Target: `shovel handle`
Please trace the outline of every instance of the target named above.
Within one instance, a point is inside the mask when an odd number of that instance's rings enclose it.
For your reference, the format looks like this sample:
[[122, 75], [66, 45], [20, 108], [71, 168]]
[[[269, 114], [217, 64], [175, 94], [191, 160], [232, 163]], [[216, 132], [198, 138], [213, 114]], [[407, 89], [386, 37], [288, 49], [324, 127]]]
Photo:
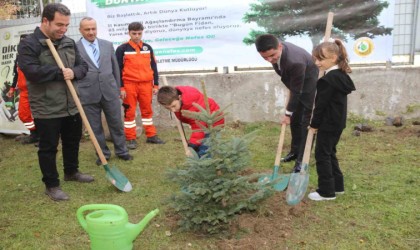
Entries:
[[[331, 36], [331, 34], [333, 22], [334, 13], [333, 12], [329, 12], [328, 14], [326, 27], [325, 32], [324, 38], [323, 42], [327, 42]], [[318, 78], [321, 78], [324, 74], [324, 70], [319, 70], [319, 74]]]
[[[177, 118], [175, 114], [174, 114], [178, 130], [180, 134], [182, 142], [185, 152], [187, 156], [191, 153], [189, 149], [188, 144], [186, 140], [185, 134], [180, 120]], [[167, 81], [166, 76], [163, 76], [162, 78], [164, 86], [168, 86], [168, 82]]]
[[305, 147], [304, 153], [302, 161], [302, 165], [309, 164], [309, 162], [311, 150], [314, 134], [314, 133], [310, 128], [308, 131]]
[[182, 127], [181, 121], [175, 116], [176, 121], [178, 130], [179, 131], [182, 142], [186, 155], [190, 155], [190, 153], [191, 153], [187, 143], [184, 131]]
[[[86, 115], [81, 104], [71, 80], [65, 80], [80, 114], [83, 122], [88, 131], [90, 137], [93, 143], [97, 153], [103, 165], [107, 165], [107, 161], [101, 149], [94, 133], [90, 125]], [[63, 63], [54, 46], [50, 39], [46, 39], [46, 42], [49, 48], [52, 53], [55, 60], [60, 69], [64, 69], [65, 68]]]
[[284, 142], [286, 127], [286, 123], [283, 123], [281, 127], [281, 132], [280, 134], [278, 146], [275, 161], [275, 166], [279, 166], [281, 158], [282, 150]]
[[329, 39], [331, 35], [333, 20], [334, 14], [333, 12], [329, 12], [328, 14], [326, 27], [324, 39], [324, 42], [327, 42]]

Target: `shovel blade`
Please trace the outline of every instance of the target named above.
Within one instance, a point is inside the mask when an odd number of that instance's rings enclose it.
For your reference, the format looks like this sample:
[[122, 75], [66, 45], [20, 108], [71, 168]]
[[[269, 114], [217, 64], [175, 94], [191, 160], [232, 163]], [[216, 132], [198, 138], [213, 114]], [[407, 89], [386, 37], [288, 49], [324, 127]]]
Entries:
[[309, 174], [306, 173], [308, 172], [303, 171], [299, 173], [292, 173], [290, 177], [289, 183], [286, 194], [286, 200], [289, 205], [297, 205], [303, 198], [306, 192], [309, 182]]
[[273, 173], [269, 175], [265, 175], [259, 178], [258, 182], [261, 184], [266, 185], [264, 184], [274, 183], [273, 188], [277, 191], [281, 191], [285, 190], [289, 182], [290, 175], [288, 174], [279, 174], [279, 166], [277, 165], [275, 165], [273, 169]]
[[273, 181], [274, 180], [278, 177], [279, 166], [275, 165], [273, 169], [273, 170], [272, 174], [265, 175], [259, 178], [258, 182], [261, 184], [268, 184], [268, 183]]
[[288, 174], [282, 174], [278, 176], [278, 181], [276, 181], [277, 183], [273, 186], [276, 191], [281, 191], [285, 190], [288, 185], [290, 177], [290, 175]]
[[116, 166], [112, 166], [111, 169], [107, 164], [103, 166], [106, 172], [106, 178], [118, 189], [124, 192], [128, 192], [132, 190], [132, 186], [128, 179], [124, 176], [124, 175]]

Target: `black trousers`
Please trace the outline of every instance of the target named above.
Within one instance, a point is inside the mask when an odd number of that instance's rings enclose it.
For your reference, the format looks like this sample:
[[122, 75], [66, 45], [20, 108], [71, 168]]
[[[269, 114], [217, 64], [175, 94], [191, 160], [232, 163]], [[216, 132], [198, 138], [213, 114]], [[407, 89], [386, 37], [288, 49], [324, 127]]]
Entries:
[[59, 118], [47, 119], [34, 119], [40, 137], [38, 153], [38, 158], [41, 171], [43, 176], [42, 180], [48, 188], [53, 187], [60, 186], [59, 175], [57, 170], [56, 157], [58, 150], [59, 139], [61, 138], [64, 173], [67, 174], [72, 174], [78, 171], [78, 158], [80, 141], [82, 134], [82, 121], [80, 115], [76, 114], [77, 115]]
[[302, 162], [303, 155], [308, 131], [308, 126], [309, 126], [312, 113], [312, 109], [305, 108], [303, 104], [299, 102], [299, 104], [292, 116], [290, 126], [292, 136], [291, 147], [290, 152], [297, 154], [297, 161]]
[[326, 197], [335, 197], [335, 192], [344, 192], [344, 180], [343, 175], [340, 169], [338, 160], [336, 156], [336, 147], [339, 141], [342, 131], [335, 132], [323, 131], [318, 131], [317, 135], [315, 152], [316, 166], [318, 177], [318, 187], [317, 191], [321, 196]]

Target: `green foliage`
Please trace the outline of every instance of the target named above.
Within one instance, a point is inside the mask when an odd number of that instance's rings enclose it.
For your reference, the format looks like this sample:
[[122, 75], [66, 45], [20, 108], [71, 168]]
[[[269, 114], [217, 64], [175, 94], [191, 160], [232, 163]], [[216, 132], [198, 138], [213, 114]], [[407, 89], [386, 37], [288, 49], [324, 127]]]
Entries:
[[415, 111], [420, 109], [420, 104], [410, 104], [412, 105], [407, 105], [406, 109], [407, 110], [403, 113], [408, 114], [415, 112]]
[[377, 111], [379, 110], [375, 111], [375, 115], [380, 116], [386, 116], [386, 113], [382, 111]]
[[[198, 105], [194, 104], [201, 112], [184, 112], [183, 114], [196, 120], [208, 137], [203, 140], [203, 144], [209, 148], [205, 155], [199, 158], [197, 154], [187, 158], [184, 165], [168, 172], [168, 178], [179, 185], [180, 190], [171, 197], [170, 205], [181, 217], [178, 224], [182, 230], [205, 232], [211, 234], [220, 233], [227, 230], [230, 222], [242, 211], [252, 211], [256, 209], [259, 201], [271, 195], [270, 189], [264, 189], [255, 181], [259, 175], [240, 175], [249, 166], [251, 157], [248, 146], [254, 137], [256, 132], [248, 134], [241, 138], [234, 137], [230, 138], [224, 138], [220, 126], [212, 126], [218, 121], [223, 118], [224, 114], [221, 110], [211, 113], [208, 107], [205, 109]], [[205, 122], [206, 126], [199, 122]], [[207, 96], [205, 97], [207, 103]]]
[[246, 13], [243, 19], [245, 23], [255, 23], [264, 30], [251, 30], [248, 37], [242, 40], [244, 43], [249, 45], [254, 43], [256, 36], [262, 33], [268, 33], [278, 36], [282, 41], [287, 36], [300, 36], [307, 35], [312, 38], [313, 45], [317, 45], [324, 35], [328, 10], [334, 12], [333, 33], [334, 37], [338, 37], [346, 41], [348, 36], [354, 39], [365, 37], [373, 38], [377, 36], [390, 35], [393, 28], [379, 26], [378, 17], [383, 9], [387, 8], [389, 4], [385, 1], [369, 0], [370, 1], [351, 0], [329, 1], [317, 0], [295, 1], [277, 1], [259, 0], [259, 3], [250, 5], [250, 11]]
[[354, 113], [350, 112], [348, 112], [347, 120], [351, 123], [366, 123], [367, 121], [367, 119]]

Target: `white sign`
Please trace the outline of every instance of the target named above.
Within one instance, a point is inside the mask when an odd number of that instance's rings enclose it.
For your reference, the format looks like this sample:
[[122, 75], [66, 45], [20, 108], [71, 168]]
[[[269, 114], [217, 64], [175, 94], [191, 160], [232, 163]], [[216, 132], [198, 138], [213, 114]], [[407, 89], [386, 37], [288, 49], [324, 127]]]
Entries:
[[105, 1], [87, 1], [88, 15], [98, 20], [98, 36], [113, 42], [116, 47], [129, 39], [128, 30], [128, 24], [135, 21], [142, 22], [144, 26], [143, 41], [153, 47], [158, 64], [159, 70], [193, 69], [208, 68], [218, 66], [231, 66], [255, 64], [262, 61], [259, 55], [256, 51], [254, 46], [248, 46], [242, 43], [242, 39], [247, 36], [251, 28], [255, 27], [251, 24], [245, 24], [242, 20], [244, 14], [249, 8], [250, 1], [238, 0], [223, 1], [219, 0], [205, 1], [153, 1], [153, 3], [145, 1], [141, 4], [122, 4], [129, 2], [143, 2], [141, 1]]
[[[143, 35], [143, 41], [150, 44], [154, 48], [159, 70], [175, 70], [179, 69], [188, 70], [207, 68], [213, 68], [219, 66], [271, 66], [262, 59], [256, 51], [254, 45], [247, 46], [243, 43], [243, 39], [249, 36], [249, 32], [253, 29], [258, 30], [263, 30], [255, 24], [244, 23], [243, 18], [245, 14], [251, 10], [251, 4], [260, 1], [246, 0], [214, 0], [210, 1], [196, 0], [87, 0], [87, 7], [88, 15], [98, 20], [98, 36], [113, 42], [116, 47], [129, 39], [128, 32], [128, 24], [134, 21], [142, 22], [145, 28]], [[368, 56], [361, 57], [353, 51], [355, 41], [350, 38], [345, 44], [350, 58], [350, 63], [369, 63], [384, 62], [392, 58], [392, 36], [379, 36], [372, 40], [376, 49]], [[379, 17], [380, 25], [387, 27], [393, 27], [393, 20], [394, 0], [390, 0], [388, 8], [383, 10]], [[313, 45], [309, 37], [303, 36], [286, 37], [286, 41], [291, 42], [311, 52]], [[327, 10], [324, 18], [327, 19]]]
[[13, 69], [17, 51], [17, 46], [20, 39], [20, 35], [32, 33], [37, 25], [35, 23], [30, 25], [25, 25], [0, 29], [1, 48], [0, 69], [0, 121], [0, 133], [4, 133], [19, 134], [24, 133], [28, 134], [29, 132], [20, 120], [19, 121], [18, 113], [19, 95], [16, 94], [10, 98], [6, 95], [13, 81]]

